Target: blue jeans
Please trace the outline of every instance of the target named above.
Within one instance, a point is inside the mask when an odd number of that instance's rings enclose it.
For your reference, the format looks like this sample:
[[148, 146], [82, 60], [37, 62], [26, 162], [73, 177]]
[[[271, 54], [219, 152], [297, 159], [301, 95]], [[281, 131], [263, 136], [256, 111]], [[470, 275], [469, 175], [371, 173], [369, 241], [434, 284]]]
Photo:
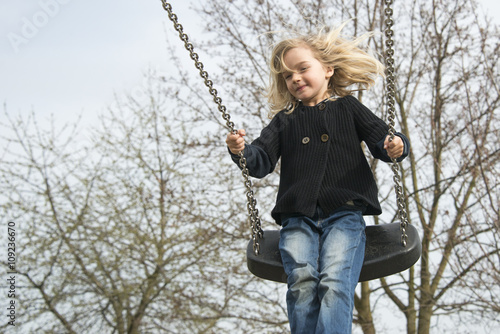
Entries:
[[324, 215], [319, 206], [313, 219], [303, 216], [283, 216], [280, 242], [279, 246], [285, 271], [288, 276], [287, 309], [292, 334], [332, 334], [337, 333], [342, 334], [351, 333], [355, 290], [363, 263], [366, 238], [365, 233], [365, 223], [363, 219], [362, 211], [345, 208], [338, 209], [329, 215]]

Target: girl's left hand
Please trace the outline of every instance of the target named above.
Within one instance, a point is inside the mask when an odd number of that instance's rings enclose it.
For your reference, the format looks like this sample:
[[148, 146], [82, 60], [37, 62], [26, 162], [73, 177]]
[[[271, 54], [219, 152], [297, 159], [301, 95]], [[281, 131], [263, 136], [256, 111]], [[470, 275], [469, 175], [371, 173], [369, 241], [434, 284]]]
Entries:
[[387, 153], [390, 158], [398, 158], [403, 154], [404, 148], [404, 144], [402, 140], [399, 136], [395, 136], [393, 140], [389, 141], [390, 136], [387, 136], [384, 143], [384, 149], [386, 149]]

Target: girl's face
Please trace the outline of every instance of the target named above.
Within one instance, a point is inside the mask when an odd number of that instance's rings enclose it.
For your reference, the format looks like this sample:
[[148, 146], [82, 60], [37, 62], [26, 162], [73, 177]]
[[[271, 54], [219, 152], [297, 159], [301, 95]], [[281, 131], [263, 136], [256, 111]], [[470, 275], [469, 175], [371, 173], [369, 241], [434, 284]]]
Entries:
[[332, 67], [325, 68], [314, 56], [311, 50], [306, 47], [298, 47], [288, 50], [284, 56], [284, 64], [292, 71], [283, 73], [283, 77], [290, 93], [299, 100], [306, 106], [314, 106], [328, 97], [328, 83], [334, 72]]

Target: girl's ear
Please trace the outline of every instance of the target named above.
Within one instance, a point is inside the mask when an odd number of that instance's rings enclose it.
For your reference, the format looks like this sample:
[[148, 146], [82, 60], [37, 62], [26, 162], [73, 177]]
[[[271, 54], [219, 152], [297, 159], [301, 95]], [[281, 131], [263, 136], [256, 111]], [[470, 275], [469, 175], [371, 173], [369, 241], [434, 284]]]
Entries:
[[326, 70], [325, 77], [328, 79], [332, 77], [334, 73], [334, 68], [332, 67], [327, 67]]

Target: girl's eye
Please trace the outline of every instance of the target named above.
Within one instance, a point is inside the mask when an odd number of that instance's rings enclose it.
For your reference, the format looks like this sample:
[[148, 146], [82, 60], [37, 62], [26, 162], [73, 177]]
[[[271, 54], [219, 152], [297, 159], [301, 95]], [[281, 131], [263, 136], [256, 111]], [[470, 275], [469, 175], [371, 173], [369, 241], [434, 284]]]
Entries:
[[302, 69], [299, 71], [304, 72], [309, 68], [305, 67], [304, 68], [300, 68]]

